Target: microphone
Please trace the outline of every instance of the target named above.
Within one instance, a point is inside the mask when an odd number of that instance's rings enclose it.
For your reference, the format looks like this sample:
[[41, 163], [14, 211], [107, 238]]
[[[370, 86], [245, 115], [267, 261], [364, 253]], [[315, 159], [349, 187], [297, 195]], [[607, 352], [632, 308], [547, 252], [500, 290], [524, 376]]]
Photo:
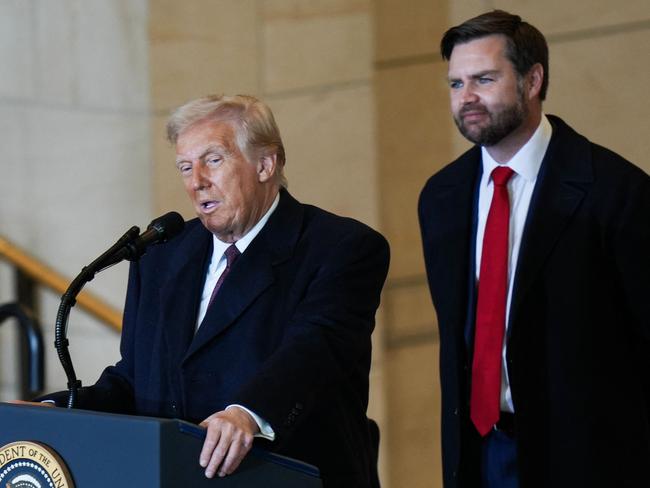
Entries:
[[185, 223], [184, 219], [179, 213], [172, 211], [153, 220], [148, 226], [146, 231], [133, 240], [127, 243], [125, 247], [126, 253], [123, 259], [127, 259], [130, 261], [138, 260], [146, 251], [149, 246], [154, 244], [166, 242], [177, 235], [183, 230]]
[[185, 223], [181, 215], [172, 211], [155, 219], [150, 223], [145, 232], [139, 235], [139, 229], [136, 225], [128, 231], [110, 248], [87, 267], [97, 271], [101, 271], [124, 260], [137, 261], [146, 251], [149, 246], [158, 243], [166, 242], [177, 235], [183, 230]]

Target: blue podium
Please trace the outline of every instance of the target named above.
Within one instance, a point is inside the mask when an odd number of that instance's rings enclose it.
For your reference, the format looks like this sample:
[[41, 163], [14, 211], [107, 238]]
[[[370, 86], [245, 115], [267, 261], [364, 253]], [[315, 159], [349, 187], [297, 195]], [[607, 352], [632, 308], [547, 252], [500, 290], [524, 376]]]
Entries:
[[[51, 463], [38, 451], [20, 443], [36, 443], [53, 450], [58, 461], [66, 466], [75, 488], [108, 488], [123, 487], [170, 488], [174, 487], [211, 488], [322, 488], [318, 469], [305, 463], [254, 448], [248, 455], [234, 474], [223, 478], [206, 479], [198, 461], [205, 433], [204, 429], [180, 420], [120, 415], [78, 410], [0, 404], [0, 483], [2, 487], [13, 486], [11, 480], [30, 476], [21, 472], [32, 462], [19, 456], [28, 457], [33, 454], [33, 464], [38, 464], [39, 457], [43, 462]], [[68, 488], [65, 483], [56, 479], [59, 474], [54, 474], [48, 483], [57, 488]]]

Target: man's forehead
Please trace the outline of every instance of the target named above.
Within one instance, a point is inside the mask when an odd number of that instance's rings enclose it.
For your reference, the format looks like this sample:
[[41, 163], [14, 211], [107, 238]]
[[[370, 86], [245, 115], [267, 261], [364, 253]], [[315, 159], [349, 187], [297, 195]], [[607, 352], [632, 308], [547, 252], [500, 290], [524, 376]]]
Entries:
[[199, 159], [213, 152], [230, 153], [236, 148], [235, 132], [230, 124], [222, 122], [208, 121], [196, 124], [191, 126], [180, 134], [177, 140], [175, 149], [177, 161]]
[[497, 70], [502, 67], [504, 62], [509, 62], [505, 55], [505, 50], [506, 46], [505, 37], [501, 35], [491, 35], [455, 45], [450, 57], [448, 65], [448, 72], [450, 76], [456, 74], [474, 74], [478, 72], [492, 70]]
[[181, 132], [178, 137], [176, 146], [177, 150], [182, 147], [187, 148], [197, 145], [219, 145], [227, 148], [231, 146], [235, 136], [235, 131], [231, 124], [224, 121], [204, 120], [193, 124]]

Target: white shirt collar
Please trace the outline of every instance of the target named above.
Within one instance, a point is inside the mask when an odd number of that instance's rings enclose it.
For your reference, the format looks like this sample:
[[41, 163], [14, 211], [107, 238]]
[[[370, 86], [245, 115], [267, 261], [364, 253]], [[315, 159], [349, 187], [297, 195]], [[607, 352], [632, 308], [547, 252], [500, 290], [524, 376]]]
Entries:
[[[531, 182], [535, 181], [539, 172], [542, 162], [552, 135], [552, 127], [546, 116], [543, 113], [539, 125], [532, 136], [506, 164], [509, 167], [514, 170], [516, 174]], [[486, 148], [482, 147], [482, 152], [483, 174], [489, 178], [493, 169], [500, 165], [492, 158]]]
[[[279, 204], [280, 193], [278, 192], [271, 206], [261, 219], [255, 224], [253, 228], [235, 243], [235, 245], [242, 255], [246, 249], [263, 228]], [[219, 262], [225, 251], [232, 243], [224, 242], [220, 240], [213, 234], [213, 252], [209, 272], [215, 272]]]

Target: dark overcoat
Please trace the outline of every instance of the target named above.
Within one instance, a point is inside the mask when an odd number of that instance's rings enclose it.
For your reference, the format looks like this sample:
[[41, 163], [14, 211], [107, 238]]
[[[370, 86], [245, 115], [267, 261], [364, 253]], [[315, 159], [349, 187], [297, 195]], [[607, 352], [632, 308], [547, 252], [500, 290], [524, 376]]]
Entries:
[[371, 353], [371, 335], [389, 260], [389, 249], [385, 238], [365, 225], [298, 202], [282, 189], [279, 205], [264, 227], [233, 266], [195, 335], [195, 323], [212, 247], [212, 234], [196, 219], [188, 222], [182, 234], [166, 243], [152, 247], [130, 270], [121, 344], [121, 361], [106, 369], [97, 383], [79, 392], [80, 408], [162, 417], [173, 417], [198, 422], [231, 404], [242, 404], [270, 423], [276, 434], [276, 441], [255, 440], [265, 448], [318, 466], [326, 487], [369, 487], [377, 472], [366, 414]]
[[[650, 487], [650, 278], [650, 176], [617, 155], [585, 139], [557, 117], [549, 116], [554, 131], [541, 167], [524, 230], [516, 271], [507, 340], [507, 360], [514, 407], [521, 488], [562, 488], [645, 488]], [[474, 270], [477, 187], [481, 172], [481, 150], [476, 146], [429, 179], [418, 202], [428, 280], [439, 324], [442, 403], [442, 448], [445, 488], [476, 486], [478, 464], [478, 440], [469, 420], [469, 386], [476, 287]]]

